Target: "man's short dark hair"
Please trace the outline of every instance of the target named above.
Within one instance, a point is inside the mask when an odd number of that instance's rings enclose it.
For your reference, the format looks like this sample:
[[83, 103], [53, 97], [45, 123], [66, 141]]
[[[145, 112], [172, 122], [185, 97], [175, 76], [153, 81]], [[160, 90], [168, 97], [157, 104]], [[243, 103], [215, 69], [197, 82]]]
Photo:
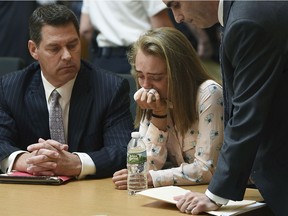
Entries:
[[49, 4], [47, 5], [41, 6], [36, 9], [32, 14], [30, 18], [29, 23], [30, 39], [34, 41], [38, 47], [42, 39], [41, 31], [43, 26], [45, 25], [58, 26], [64, 26], [72, 22], [79, 36], [79, 24], [78, 20], [76, 16], [67, 6], [59, 4]]

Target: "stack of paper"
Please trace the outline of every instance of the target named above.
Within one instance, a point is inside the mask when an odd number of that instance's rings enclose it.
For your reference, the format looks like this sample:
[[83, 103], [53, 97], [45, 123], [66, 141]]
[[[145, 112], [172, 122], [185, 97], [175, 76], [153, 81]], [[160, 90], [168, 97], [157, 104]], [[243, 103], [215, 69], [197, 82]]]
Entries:
[[[251, 200], [245, 200], [241, 201], [229, 201], [227, 205], [223, 206], [219, 209], [216, 211], [208, 211], [209, 214], [219, 216], [230, 216], [235, 215], [249, 211], [253, 210], [254, 209], [262, 207], [266, 203], [261, 203]], [[137, 193], [137, 194], [159, 200], [174, 204], [178, 203], [175, 201], [173, 197], [186, 194], [189, 190], [184, 189], [180, 187], [174, 186], [167, 186], [165, 187], [161, 187], [148, 189]]]

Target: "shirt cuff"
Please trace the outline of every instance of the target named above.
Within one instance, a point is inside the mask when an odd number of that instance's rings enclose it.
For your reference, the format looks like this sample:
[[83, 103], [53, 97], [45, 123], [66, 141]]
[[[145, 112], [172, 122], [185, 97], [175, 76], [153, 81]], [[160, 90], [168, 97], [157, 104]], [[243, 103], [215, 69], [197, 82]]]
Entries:
[[173, 171], [172, 173], [171, 169], [167, 169], [165, 170], [159, 170], [155, 171], [153, 170], [149, 170], [149, 172], [151, 176], [153, 182], [153, 186], [155, 187], [159, 187], [166, 186], [174, 185]]
[[73, 152], [73, 154], [77, 154], [80, 159], [82, 165], [80, 175], [77, 177], [75, 178], [80, 179], [84, 179], [87, 175], [91, 175], [96, 173], [96, 167], [93, 161], [89, 155], [85, 153]]
[[28, 151], [16, 151], [11, 154], [10, 155], [10, 156], [4, 159], [0, 162], [1, 171], [4, 173], [8, 173], [11, 172], [16, 158], [19, 154], [27, 152]]
[[212, 200], [216, 203], [218, 204], [225, 205], [227, 204], [229, 200], [218, 196], [213, 194], [214, 193], [212, 193], [207, 189], [205, 193], [205, 194], [208, 198]]

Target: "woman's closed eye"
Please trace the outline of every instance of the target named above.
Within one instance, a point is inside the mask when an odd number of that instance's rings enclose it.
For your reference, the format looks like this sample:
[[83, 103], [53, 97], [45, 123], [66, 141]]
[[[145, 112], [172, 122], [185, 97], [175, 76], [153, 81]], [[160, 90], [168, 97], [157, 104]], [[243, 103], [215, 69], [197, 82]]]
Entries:
[[160, 81], [164, 79], [164, 75], [154, 75], [146, 77], [142, 75], [138, 75], [138, 79], [143, 80], [148, 79], [146, 80], [156, 81]]

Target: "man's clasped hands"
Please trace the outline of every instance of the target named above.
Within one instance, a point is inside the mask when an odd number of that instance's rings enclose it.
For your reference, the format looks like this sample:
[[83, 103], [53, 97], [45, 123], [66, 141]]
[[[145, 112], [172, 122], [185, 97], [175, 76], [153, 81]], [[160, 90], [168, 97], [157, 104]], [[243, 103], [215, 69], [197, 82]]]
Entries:
[[75, 154], [68, 152], [68, 144], [63, 144], [51, 139], [45, 140], [39, 137], [38, 143], [32, 144], [27, 147], [28, 152], [25, 152], [19, 155], [14, 163], [13, 169], [15, 170], [27, 172], [34, 175], [38, 175], [53, 176], [57, 175], [76, 176], [80, 174], [81, 170], [81, 163], [80, 159], [77, 154]]

